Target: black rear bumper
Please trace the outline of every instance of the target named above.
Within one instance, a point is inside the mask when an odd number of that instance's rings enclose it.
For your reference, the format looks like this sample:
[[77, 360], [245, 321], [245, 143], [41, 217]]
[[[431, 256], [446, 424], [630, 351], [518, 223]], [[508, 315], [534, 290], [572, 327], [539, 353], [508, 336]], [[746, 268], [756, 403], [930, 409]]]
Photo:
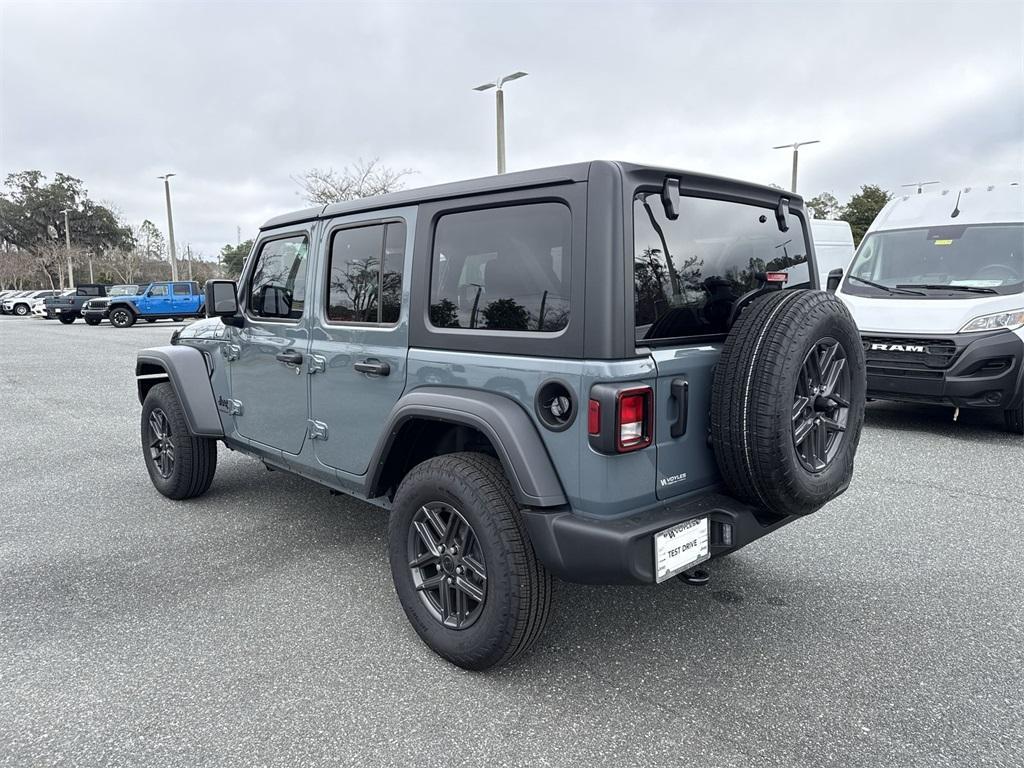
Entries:
[[522, 514], [537, 556], [553, 574], [566, 581], [605, 584], [655, 583], [653, 535], [686, 520], [707, 516], [710, 521], [709, 553], [712, 558], [738, 549], [794, 520], [796, 516], [767, 519], [759, 511], [725, 495], [709, 494], [693, 500], [613, 520], [585, 518], [568, 511], [524, 510]]
[[872, 398], [943, 404], [960, 407], [1009, 409], [1019, 404], [1024, 396], [1024, 341], [1011, 331], [998, 331], [993, 333], [951, 334], [939, 336], [863, 334], [867, 368], [867, 395]]

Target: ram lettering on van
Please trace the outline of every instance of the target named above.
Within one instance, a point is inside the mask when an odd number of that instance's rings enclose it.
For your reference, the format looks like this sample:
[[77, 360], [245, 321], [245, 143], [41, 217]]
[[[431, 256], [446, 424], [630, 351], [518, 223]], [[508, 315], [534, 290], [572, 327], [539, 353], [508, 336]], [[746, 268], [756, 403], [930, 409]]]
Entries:
[[919, 345], [890, 344], [878, 343], [871, 343], [869, 349], [873, 351], [905, 352], [922, 353], [926, 353], [926, 347]]

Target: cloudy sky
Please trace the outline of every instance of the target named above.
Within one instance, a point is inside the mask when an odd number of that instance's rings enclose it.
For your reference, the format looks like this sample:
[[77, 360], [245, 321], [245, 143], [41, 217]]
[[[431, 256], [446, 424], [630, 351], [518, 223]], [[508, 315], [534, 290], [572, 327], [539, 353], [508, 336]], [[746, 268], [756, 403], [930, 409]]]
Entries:
[[493, 3], [107, 2], [28, 3], [0, 0], [0, 174], [31, 168], [82, 177], [93, 198], [111, 203], [133, 224], [147, 217], [165, 227], [163, 188], [156, 175], [171, 170], [177, 240], [211, 256], [225, 243], [251, 236], [263, 219], [303, 205], [291, 176], [311, 167], [341, 167], [360, 157], [418, 170], [413, 186], [484, 175], [494, 172], [494, 96], [470, 88], [520, 68], [530, 74], [506, 90], [509, 170], [597, 158], [650, 162], [789, 186], [790, 155], [769, 147], [796, 140], [822, 139], [801, 153], [800, 191], [807, 196], [830, 190], [842, 200], [866, 182], [897, 190], [902, 183], [937, 179], [949, 184], [1019, 180], [1024, 174], [1024, 4], [883, 2], [712, 4]]

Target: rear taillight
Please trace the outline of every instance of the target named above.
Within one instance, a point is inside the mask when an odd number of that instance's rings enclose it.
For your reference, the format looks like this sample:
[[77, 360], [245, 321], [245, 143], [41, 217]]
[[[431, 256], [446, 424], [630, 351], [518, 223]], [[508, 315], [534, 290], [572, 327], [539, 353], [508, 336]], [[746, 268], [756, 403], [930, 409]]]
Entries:
[[627, 453], [648, 447], [653, 443], [654, 429], [654, 404], [653, 391], [650, 386], [625, 383], [621, 384], [602, 384], [591, 387], [588, 408], [588, 434], [590, 446], [596, 451], [605, 454]]
[[588, 409], [588, 433], [591, 435], [598, 435], [600, 432], [600, 402], [594, 399], [590, 399]]
[[618, 452], [626, 452], [640, 449], [649, 445], [652, 441], [653, 392], [649, 386], [619, 391], [617, 399], [615, 427], [616, 433], [616, 448]]

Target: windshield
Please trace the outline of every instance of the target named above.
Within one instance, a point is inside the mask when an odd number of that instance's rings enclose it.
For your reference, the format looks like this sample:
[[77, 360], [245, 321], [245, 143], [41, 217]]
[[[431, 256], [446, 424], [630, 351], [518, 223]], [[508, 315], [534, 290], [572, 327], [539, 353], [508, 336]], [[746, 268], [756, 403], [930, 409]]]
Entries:
[[107, 295], [113, 297], [135, 295], [139, 293], [139, 286], [135, 285], [114, 285], [109, 291]]
[[728, 332], [728, 323], [735, 301], [761, 284], [757, 273], [786, 272], [789, 276], [786, 287], [809, 287], [807, 245], [804, 226], [800, 219], [787, 212], [788, 231], [780, 230], [774, 209], [723, 200], [688, 197], [680, 198], [678, 219], [668, 219], [658, 192], [642, 191], [634, 197], [634, 291], [636, 340], [648, 343], [673, 339], [722, 335]]
[[843, 293], [880, 297], [955, 298], [970, 298], [985, 294], [1012, 294], [1024, 291], [1024, 223], [1009, 224], [947, 225], [870, 233], [861, 244], [850, 267], [848, 280], [844, 282]]

